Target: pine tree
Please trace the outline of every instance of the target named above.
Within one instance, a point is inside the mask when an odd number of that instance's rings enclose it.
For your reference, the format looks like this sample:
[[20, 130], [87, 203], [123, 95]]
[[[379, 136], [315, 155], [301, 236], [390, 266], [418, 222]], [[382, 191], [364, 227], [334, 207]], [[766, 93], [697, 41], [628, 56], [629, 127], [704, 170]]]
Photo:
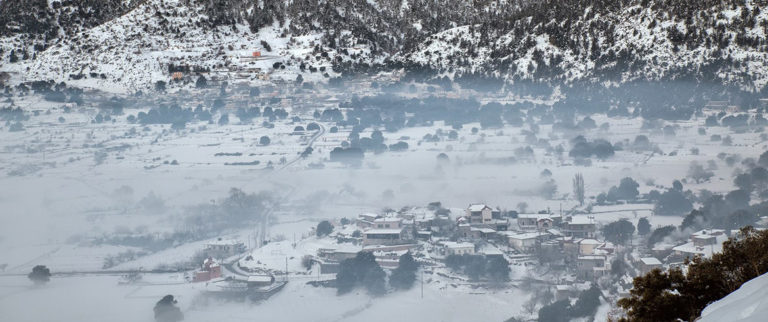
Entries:
[[651, 227], [649, 220], [645, 217], [641, 217], [638, 221], [637, 228], [638, 235], [645, 236], [650, 233]]
[[51, 274], [49, 269], [43, 265], [37, 265], [33, 267], [32, 272], [28, 274], [28, 278], [33, 281], [37, 285], [44, 284], [50, 281]]
[[407, 252], [399, 257], [399, 263], [397, 268], [392, 273], [389, 280], [391, 287], [398, 289], [410, 289], [413, 285], [416, 279], [416, 271], [418, 268], [418, 263], [414, 259], [410, 252]]

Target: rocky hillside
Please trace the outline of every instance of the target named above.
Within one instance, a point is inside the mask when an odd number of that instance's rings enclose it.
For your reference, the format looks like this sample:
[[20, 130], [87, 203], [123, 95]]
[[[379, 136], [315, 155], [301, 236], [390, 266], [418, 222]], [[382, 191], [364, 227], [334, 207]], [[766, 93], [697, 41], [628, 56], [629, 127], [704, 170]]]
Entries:
[[738, 85], [751, 90], [763, 88], [768, 81], [768, 47], [766, 41], [768, 30], [768, 13], [765, 9], [768, 1], [761, 0], [695, 1], [673, 0], [635, 0], [623, 1], [601, 0], [578, 1], [546, 0], [537, 2], [509, 16], [503, 21], [492, 21], [481, 24], [450, 29], [431, 36], [415, 49], [404, 52], [397, 58], [400, 63], [422, 65], [447, 74], [477, 73], [496, 76], [508, 80], [528, 80], [550, 82], [602, 81], [623, 82], [634, 80], [683, 80], [697, 82], [719, 82]]
[[149, 87], [158, 80], [166, 80], [177, 65], [191, 71], [242, 68], [238, 58], [258, 49], [274, 57], [268, 62], [255, 63], [255, 67], [286, 72], [285, 79], [307, 72], [304, 80], [322, 82], [337, 76], [404, 68], [427, 77], [448, 77], [454, 79], [483, 79], [498, 83], [589, 83], [614, 84], [640, 80], [675, 80], [733, 85], [749, 91], [761, 91], [768, 82], [768, 16], [766, 0], [621, 0], [464, 1], [460, 0], [132, 0], [20, 0], [0, 2], [0, 70], [17, 73], [19, 81], [46, 79], [82, 82], [85, 86], [116, 87], [132, 90]]

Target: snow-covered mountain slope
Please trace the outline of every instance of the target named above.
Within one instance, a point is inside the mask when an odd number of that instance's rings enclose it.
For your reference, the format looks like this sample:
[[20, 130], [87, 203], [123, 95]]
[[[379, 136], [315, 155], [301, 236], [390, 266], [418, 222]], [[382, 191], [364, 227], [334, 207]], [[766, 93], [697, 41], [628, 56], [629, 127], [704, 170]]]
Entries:
[[[326, 79], [336, 75], [330, 67], [335, 64], [347, 65], [376, 63], [405, 44], [405, 39], [413, 41], [433, 31], [456, 26], [470, 7], [463, 1], [452, 1], [434, 12], [445, 12], [439, 16], [425, 15], [426, 11], [440, 4], [436, 1], [412, 1], [419, 6], [408, 5], [405, 1], [379, 0], [362, 1], [354, 0], [334, 2], [311, 0], [220, 1], [182, 0], [113, 0], [114, 8], [110, 19], [92, 19], [87, 22], [71, 11], [83, 12], [95, 9], [77, 1], [81, 6], [67, 6], [38, 4], [36, 0], [23, 0], [36, 4], [18, 7], [2, 16], [7, 21], [36, 19], [46, 22], [46, 29], [39, 32], [22, 26], [0, 32], [0, 71], [16, 73], [18, 81], [51, 80], [98, 88], [116, 88], [128, 91], [150, 88], [157, 81], [168, 81], [172, 70], [179, 67], [192, 71], [260, 69], [294, 72], [307, 71], [303, 79], [309, 81]], [[59, 28], [57, 24], [65, 13], [77, 19], [81, 28]], [[258, 50], [270, 59], [244, 62], [243, 56], [249, 56]], [[474, 15], [467, 13], [467, 20]]]
[[742, 285], [739, 289], [720, 300], [707, 306], [702, 313], [701, 319], [698, 322], [717, 322], [721, 321], [742, 322], [752, 322], [765, 321], [768, 314], [768, 274], [764, 274]]
[[[478, 75], [510, 83], [521, 81], [551, 84], [584, 82], [610, 84], [641, 80], [676, 80], [733, 85], [749, 91], [761, 91], [768, 82], [768, 13], [766, 0], [620, 0], [541, 0], [532, 2], [439, 0], [107, 0], [24, 0], [0, 3], [5, 12], [0, 15], [0, 71], [14, 72], [18, 81], [53, 80], [104, 88], [121, 88], [128, 91], [152, 87], [155, 81], [168, 81], [174, 68], [181, 66], [191, 71], [259, 69], [269, 72], [277, 71], [277, 78], [295, 78], [301, 72], [308, 81], [325, 81], [335, 76], [404, 68], [434, 76], [464, 77]], [[243, 63], [241, 57], [260, 50], [273, 58], [269, 61]]]
[[768, 13], [764, 9], [767, 3], [763, 0], [725, 1], [673, 1], [669, 0], [607, 1], [566, 1], [548, 0], [539, 2], [509, 17], [507, 21], [454, 28], [431, 36], [415, 49], [399, 56], [398, 60], [405, 64], [420, 64], [445, 73], [481, 73], [509, 80], [522, 79], [541, 81], [558, 81], [607, 80], [618, 82], [637, 80], [686, 80], [698, 82], [719, 82], [738, 85], [749, 90], [760, 89], [768, 83], [768, 52], [766, 45], [768, 30]]

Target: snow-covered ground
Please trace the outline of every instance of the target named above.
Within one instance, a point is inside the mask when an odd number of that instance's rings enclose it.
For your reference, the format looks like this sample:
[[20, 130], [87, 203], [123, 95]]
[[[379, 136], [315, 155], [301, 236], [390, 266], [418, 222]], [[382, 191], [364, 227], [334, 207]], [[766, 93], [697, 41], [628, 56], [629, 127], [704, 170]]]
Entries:
[[[231, 114], [230, 124], [189, 123], [184, 130], [171, 130], [169, 125], [141, 125], [128, 123], [125, 118], [149, 108], [129, 108], [113, 122], [91, 123], [98, 111], [86, 107], [66, 114], [59, 104], [47, 102], [32, 94], [15, 101], [31, 114], [22, 131], [9, 133], [7, 124], [0, 127], [0, 265], [7, 265], [4, 273], [16, 275], [0, 277], [0, 310], [14, 321], [61, 321], [55, 310], [26, 310], [19, 304], [36, 301], [81, 309], [66, 312], [97, 310], [94, 322], [111, 313], [118, 322], [148, 319], [153, 303], [166, 293], [177, 295], [190, 321], [213, 321], [228, 313], [228, 321], [260, 315], [279, 321], [311, 320], [340, 321], [408, 319], [413, 314], [431, 312], [430, 321], [502, 320], [518, 314], [527, 294], [516, 289], [496, 292], [449, 286], [450, 282], [436, 278], [426, 285], [423, 301], [418, 290], [392, 294], [373, 301], [365, 295], [336, 297], [332, 289], [316, 289], [301, 282], [314, 276], [301, 271], [301, 257], [327, 245], [310, 235], [311, 229], [322, 219], [352, 218], [363, 212], [381, 212], [384, 207], [423, 206], [436, 200], [458, 212], [468, 204], [480, 202], [511, 211], [526, 202], [528, 211], [572, 209], [578, 205], [571, 195], [572, 177], [577, 173], [584, 174], [587, 198], [593, 198], [629, 175], [640, 183], [640, 193], [668, 188], [675, 179], [684, 179], [691, 160], [704, 164], [711, 160], [717, 167], [711, 182], [684, 182], [684, 189], [721, 193], [733, 190], [732, 174], [737, 169], [718, 157], [718, 153], [756, 158], [767, 148], [756, 133], [733, 133], [725, 128], [708, 128], [707, 136], [696, 133], [704, 118], [681, 122], [674, 138], [641, 128], [641, 119], [593, 117], [598, 124], [609, 123], [610, 130], [586, 130], [587, 139], [608, 138], [613, 142], [632, 142], [638, 134], [645, 134], [664, 154], [625, 149], [606, 161], [593, 160], [592, 166], [575, 165], [567, 155], [568, 141], [576, 135], [553, 132], [550, 125], [542, 125], [537, 136], [567, 147], [563, 157], [534, 146], [534, 156], [509, 165], [492, 161], [515, 156], [515, 149], [527, 146], [521, 127], [473, 131], [480, 124], [468, 124], [458, 131], [457, 140], [422, 141], [425, 134], [452, 130], [443, 123], [384, 133], [386, 145], [403, 140], [409, 144], [408, 152], [367, 153], [362, 167], [354, 169], [328, 161], [330, 150], [342, 144], [351, 129], [342, 127], [338, 133], [327, 131], [335, 124], [319, 121], [323, 132], [293, 133], [294, 126], [311, 123], [313, 110], [299, 105], [286, 107], [289, 114], [301, 117], [302, 121], [276, 120], [274, 128], [263, 127], [261, 117], [246, 125]], [[283, 199], [273, 215], [267, 238], [275, 241], [251, 252], [254, 261], [240, 264], [282, 271], [287, 263], [295, 279], [284, 291], [260, 305], [204, 303], [196, 299], [199, 292], [177, 276], [157, 276], [183, 284], [131, 287], [117, 286], [118, 276], [56, 276], [47, 287], [31, 288], [25, 276], [34, 265], [46, 265], [56, 272], [100, 270], [106, 258], [139, 248], [92, 243], [99, 237], [137, 232], [161, 235], [183, 228], [195, 205], [219, 203], [233, 186], [247, 192], [268, 191]], [[113, 270], [160, 267], [190, 260], [207, 240], [179, 244], [114, 266]], [[678, 225], [682, 217], [653, 216], [649, 203], [592, 207], [596, 222], [606, 223], [625, 218], [634, 222], [647, 215], [653, 226]], [[558, 188], [553, 199], [546, 199], [533, 192], [545, 179], [539, 175], [547, 168]], [[252, 246], [257, 228], [245, 226], [223, 232], [221, 237], [234, 238]], [[730, 135], [734, 144], [727, 146], [709, 140], [711, 134]], [[162, 201], [162, 207], [148, 207], [143, 199], [153, 195]], [[298, 156], [313, 139], [314, 152], [305, 159]], [[441, 165], [435, 157], [441, 152], [449, 156], [449, 162]], [[265, 134], [271, 138], [271, 145], [260, 145], [257, 140]], [[298, 303], [307, 304], [305, 309], [282, 312]], [[525, 266], [513, 266], [518, 277], [525, 276]], [[235, 166], [230, 163], [260, 161], [259, 165]], [[177, 98], [187, 106], [182, 93], [171, 93], [169, 99]], [[84, 298], [71, 303], [69, 295], [82, 293]], [[89, 320], [72, 315], [63, 320]], [[360, 137], [370, 136], [373, 129], [366, 129]], [[324, 164], [324, 169], [314, 169], [310, 164]]]
[[720, 300], [709, 305], [703, 310], [701, 318], [699, 321], [704, 322], [727, 321], [738, 322], [750, 322], [765, 321], [768, 310], [768, 274], [764, 274], [744, 284], [737, 290]]

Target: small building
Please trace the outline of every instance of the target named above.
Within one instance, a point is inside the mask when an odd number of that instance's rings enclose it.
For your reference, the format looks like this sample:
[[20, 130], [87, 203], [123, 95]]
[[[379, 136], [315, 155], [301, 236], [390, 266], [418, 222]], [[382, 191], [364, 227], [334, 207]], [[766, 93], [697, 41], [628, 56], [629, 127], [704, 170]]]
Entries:
[[653, 256], [654, 257], [663, 259], [673, 253], [673, 249], [676, 245], [663, 242], [660, 242], [655, 244], [651, 251]]
[[495, 219], [490, 223], [486, 225], [497, 231], [505, 231], [509, 230], [509, 220], [507, 219]]
[[363, 232], [363, 245], [394, 245], [402, 243], [404, 239], [404, 229], [381, 229], [373, 228]]
[[478, 224], [489, 223], [493, 220], [493, 209], [485, 204], [471, 204], [466, 210], [466, 216], [470, 219], [470, 223], [474, 224]]
[[596, 224], [594, 220], [594, 217], [585, 215], [577, 215], [569, 218], [564, 222], [561, 230], [563, 234], [567, 237], [582, 238], [594, 238], [596, 230]]
[[555, 223], [553, 219], [550, 214], [519, 214], [517, 218], [517, 223], [520, 230], [529, 231], [540, 231], [547, 230], [553, 228]]
[[594, 239], [583, 239], [578, 241], [579, 247], [579, 254], [582, 255], [593, 255], [597, 252], [594, 251], [600, 246], [605, 244]]
[[494, 229], [488, 228], [474, 227], [470, 227], [469, 233], [468, 233], [466, 237], [469, 237], [479, 239], [488, 239], [492, 237], [497, 233]]
[[538, 240], [540, 233], [514, 233], [510, 232], [506, 234], [508, 245], [518, 251], [527, 253], [535, 251]]
[[432, 236], [432, 232], [430, 231], [422, 230], [418, 230], [416, 233], [416, 238], [420, 240], [430, 240]]
[[268, 286], [275, 282], [275, 280], [274, 276], [270, 275], [249, 275], [246, 281], [249, 287], [257, 287]]
[[374, 226], [374, 222], [377, 218], [381, 217], [377, 214], [371, 213], [365, 213], [358, 215], [356, 222], [357, 226], [362, 229], [373, 228]]
[[601, 255], [586, 255], [584, 256], [579, 256], [577, 259], [577, 278], [584, 280], [593, 280], [601, 276], [608, 271], [608, 267], [606, 265], [607, 260], [605, 256]]
[[724, 230], [716, 229], [705, 229], [691, 234], [689, 242], [672, 248], [674, 256], [679, 259], [692, 258], [696, 256], [701, 256], [705, 258], [711, 258], [714, 253], [718, 253], [722, 251], [722, 245], [728, 238]]
[[399, 251], [401, 252], [393, 251], [374, 251], [373, 254], [377, 263], [383, 268], [388, 269], [396, 269], [399, 265], [399, 257], [408, 251]]
[[204, 262], [200, 270], [195, 272], [193, 279], [193, 282], [202, 282], [209, 281], [213, 279], [220, 278], [222, 275], [221, 267], [212, 257], [208, 257]]
[[497, 247], [490, 244], [485, 244], [480, 246], [476, 253], [484, 255], [487, 258], [504, 258], [504, 255], [502, 251], [497, 248]]
[[182, 80], [184, 76], [182, 72], [173, 72], [171, 76], [172, 76], [172, 80], [176, 81], [181, 80]]
[[210, 242], [205, 245], [205, 252], [210, 256], [217, 258], [225, 258], [245, 252], [246, 246], [241, 242], [233, 240], [218, 238], [216, 241]]
[[475, 248], [474, 244], [465, 242], [453, 242], [448, 241], [442, 242], [443, 248], [443, 255], [447, 256], [452, 255], [471, 255], [475, 254]]
[[657, 258], [653, 257], [642, 257], [644, 258], [640, 258], [638, 263], [641, 274], [646, 274], [649, 272], [654, 269], [661, 269], [662, 267], [662, 263]]
[[374, 228], [381, 229], [397, 229], [401, 228], [401, 225], [402, 219], [395, 217], [384, 217], [380, 218], [374, 219], [373, 224]]
[[325, 261], [341, 262], [346, 259], [354, 258], [360, 250], [360, 249], [356, 247], [354, 248], [343, 249], [329, 248], [321, 248], [317, 250], [317, 256], [321, 259]]

